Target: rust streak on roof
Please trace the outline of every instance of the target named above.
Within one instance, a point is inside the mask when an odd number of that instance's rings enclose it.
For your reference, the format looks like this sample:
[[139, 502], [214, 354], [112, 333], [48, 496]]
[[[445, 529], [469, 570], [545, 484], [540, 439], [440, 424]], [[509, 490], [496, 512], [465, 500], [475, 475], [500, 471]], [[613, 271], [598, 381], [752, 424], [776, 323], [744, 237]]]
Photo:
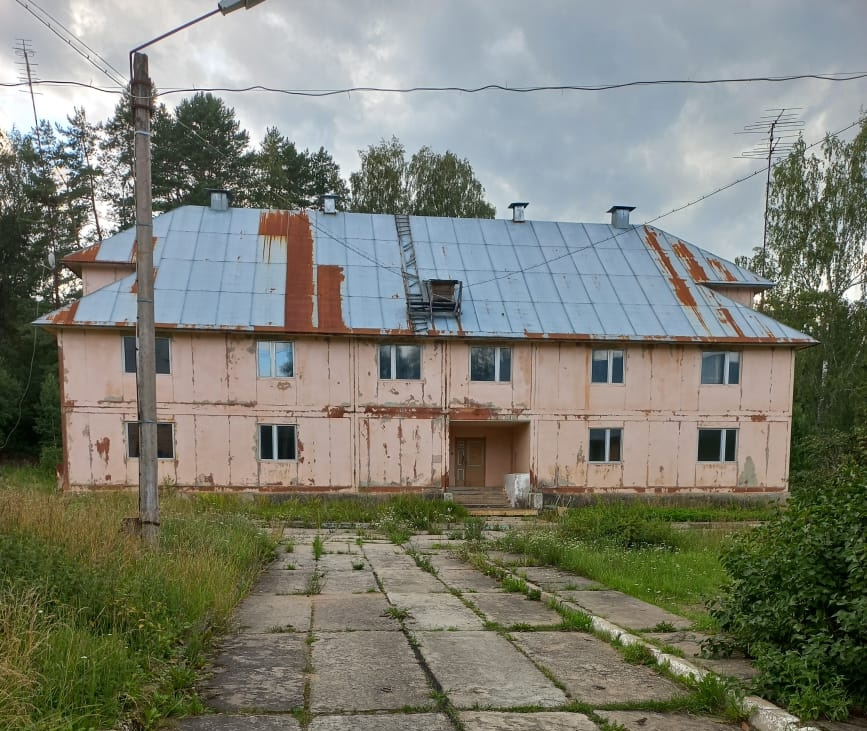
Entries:
[[53, 324], [61, 325], [70, 324], [74, 324], [76, 315], [80, 300], [76, 300], [66, 307], [63, 308], [54, 313], [50, 318]]
[[347, 332], [342, 313], [341, 284], [345, 278], [342, 266], [334, 265], [320, 265], [317, 269], [317, 297], [318, 323], [319, 329], [330, 333]]
[[737, 334], [740, 337], [745, 338], [746, 336], [735, 320], [731, 313], [727, 308], [722, 307], [718, 309], [720, 322], [725, 325], [729, 325]]
[[691, 251], [682, 241], [679, 240], [673, 244], [672, 248], [674, 252], [687, 268], [691, 277], [697, 282], [703, 282], [709, 280], [707, 273], [695, 258]]
[[735, 282], [739, 279], [718, 259], [710, 257], [707, 257], [707, 261], [710, 267], [714, 270], [727, 282]]
[[89, 247], [75, 251], [63, 257], [62, 262], [63, 264], [68, 265], [71, 263], [88, 263], [95, 262], [102, 244], [98, 243]]

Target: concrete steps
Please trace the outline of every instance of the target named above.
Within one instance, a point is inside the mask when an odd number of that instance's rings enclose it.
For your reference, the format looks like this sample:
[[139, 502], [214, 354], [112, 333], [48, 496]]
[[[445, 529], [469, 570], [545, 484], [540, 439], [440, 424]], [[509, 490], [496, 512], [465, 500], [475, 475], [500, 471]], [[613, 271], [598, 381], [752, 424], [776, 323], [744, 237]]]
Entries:
[[462, 505], [468, 508], [511, 508], [505, 492], [502, 488], [476, 487], [451, 487], [447, 490], [452, 494], [454, 502]]

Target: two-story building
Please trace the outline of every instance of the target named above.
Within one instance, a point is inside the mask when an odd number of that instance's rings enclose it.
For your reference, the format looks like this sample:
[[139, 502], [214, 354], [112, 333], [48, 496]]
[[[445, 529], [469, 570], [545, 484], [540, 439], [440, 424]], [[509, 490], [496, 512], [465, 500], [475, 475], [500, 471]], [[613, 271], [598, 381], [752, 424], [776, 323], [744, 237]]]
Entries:
[[[443, 491], [462, 486], [502, 486], [507, 474], [528, 474], [533, 491], [550, 493], [675, 493], [679, 492], [780, 493], [787, 490], [794, 351], [814, 341], [752, 308], [753, 298], [773, 283], [656, 228], [629, 224], [629, 207], [613, 207], [611, 224], [528, 221], [524, 204], [514, 204], [511, 221], [338, 213], [329, 199], [321, 212], [227, 208], [225, 194], [216, 192], [212, 207], [185, 206], [155, 218], [155, 301], [159, 479], [190, 489], [269, 491]], [[56, 333], [60, 356], [65, 489], [120, 488], [137, 485], [135, 230], [127, 230], [63, 260], [84, 280], [81, 299], [36, 321]]]

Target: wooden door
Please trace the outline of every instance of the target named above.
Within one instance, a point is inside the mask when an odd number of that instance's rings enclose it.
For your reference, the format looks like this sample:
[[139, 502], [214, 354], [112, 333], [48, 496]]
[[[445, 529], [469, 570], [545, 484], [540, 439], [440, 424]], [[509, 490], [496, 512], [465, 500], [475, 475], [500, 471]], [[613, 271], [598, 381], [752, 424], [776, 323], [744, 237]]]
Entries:
[[485, 438], [480, 438], [456, 439], [456, 464], [455, 485], [459, 487], [485, 487]]

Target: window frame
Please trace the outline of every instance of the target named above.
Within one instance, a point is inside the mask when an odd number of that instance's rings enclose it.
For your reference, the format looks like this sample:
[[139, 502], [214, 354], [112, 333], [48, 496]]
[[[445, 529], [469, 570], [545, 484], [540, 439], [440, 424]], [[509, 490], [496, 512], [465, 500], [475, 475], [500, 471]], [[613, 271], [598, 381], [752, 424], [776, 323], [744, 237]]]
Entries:
[[[469, 381], [477, 383], [511, 383], [512, 367], [512, 350], [511, 346], [496, 346], [489, 345], [485, 346], [470, 346], [469, 363]], [[473, 375], [473, 362], [475, 353], [484, 350], [494, 350], [494, 377], [491, 379], [476, 379]], [[508, 378], [501, 378], [502, 364], [502, 351], [508, 351]]]
[[[701, 354], [700, 381], [700, 385], [739, 385], [741, 382], [742, 360], [740, 351], [704, 350]], [[705, 358], [720, 355], [724, 357], [722, 373], [723, 377], [721, 381], [713, 380], [705, 380]], [[737, 372], [735, 380], [731, 379], [731, 370], [734, 363], [737, 367]]]
[[[593, 348], [591, 352], [591, 383], [596, 384], [619, 385], [624, 385], [625, 381], [625, 371], [626, 351], [622, 349]], [[596, 375], [594, 370], [595, 356], [602, 353], [606, 353], [606, 369], [605, 380], [596, 380]], [[619, 354], [621, 363], [620, 374], [620, 380], [614, 380], [614, 362], [616, 354]]]
[[[421, 380], [422, 364], [422, 348], [421, 344], [407, 343], [380, 343], [377, 350], [378, 360], [378, 374], [379, 380], [398, 381], [416, 381]], [[398, 376], [398, 352], [399, 348], [416, 348], [418, 355], [418, 375], [412, 376]], [[383, 376], [383, 351], [389, 348], [389, 376]]]
[[[295, 378], [295, 363], [294, 340], [257, 340], [256, 351], [256, 364], [257, 378], [266, 379], [290, 379]], [[278, 374], [277, 355], [277, 345], [289, 346], [291, 369], [291, 374], [287, 375]], [[262, 363], [261, 350], [263, 346], [268, 346], [269, 366], [270, 373], [263, 375], [260, 367]]]
[[[157, 460], [171, 460], [175, 459], [175, 445], [174, 422], [157, 422]], [[140, 459], [140, 434], [138, 430], [141, 422], [135, 421], [125, 421], [126, 459]], [[160, 432], [165, 434], [165, 428], [169, 428], [171, 452], [170, 454], [160, 454]]]
[[[160, 375], [171, 375], [171, 337], [157, 336], [155, 340], [155, 374]], [[124, 373], [134, 374], [138, 372], [137, 360], [138, 352], [138, 338], [134, 335], [122, 335], [122, 367]], [[165, 348], [162, 360], [160, 350], [161, 346]], [[161, 371], [161, 362], [165, 364]], [[133, 361], [130, 365], [130, 356]]]
[[[623, 464], [623, 436], [624, 428], [622, 427], [591, 427], [588, 431], [588, 456], [587, 461], [591, 464]], [[593, 459], [591, 455], [591, 445], [593, 441], [594, 432], [604, 432], [604, 459]], [[619, 439], [619, 459], [611, 459], [611, 440], [612, 432], [617, 432]]]
[[[697, 439], [696, 462], [704, 464], [733, 464], [737, 463], [737, 453], [739, 438], [739, 429], [735, 427], [698, 427]], [[718, 432], [718, 453], [716, 459], [701, 459], [702, 437], [702, 433], [711, 433]], [[731, 434], [734, 438], [734, 444], [732, 448], [731, 458], [729, 458], [729, 449]]]
[[[298, 458], [298, 433], [297, 424], [263, 423], [257, 423], [257, 461], [262, 462], [297, 462]], [[292, 431], [292, 455], [288, 457], [279, 457], [279, 428], [290, 428]], [[263, 429], [270, 429], [271, 454], [275, 456], [267, 457], [263, 456]]]

